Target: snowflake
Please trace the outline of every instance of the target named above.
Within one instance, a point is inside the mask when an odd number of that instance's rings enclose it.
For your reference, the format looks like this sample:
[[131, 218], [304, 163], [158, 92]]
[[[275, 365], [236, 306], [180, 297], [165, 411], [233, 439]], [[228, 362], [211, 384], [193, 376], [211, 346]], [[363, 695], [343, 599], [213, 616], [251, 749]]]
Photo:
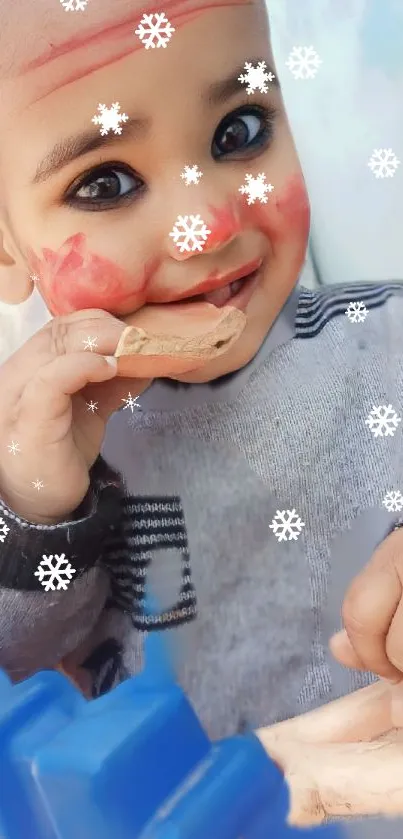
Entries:
[[7, 535], [10, 531], [10, 529], [5, 522], [3, 518], [0, 517], [0, 542], [4, 542]]
[[291, 540], [297, 540], [305, 524], [296, 513], [295, 509], [289, 510], [276, 511], [276, 515], [269, 527], [271, 528], [278, 541]]
[[199, 214], [195, 215], [178, 216], [172, 231], [169, 234], [179, 249], [181, 253], [193, 251], [197, 251], [201, 252], [206, 241], [211, 232], [206, 226]]
[[247, 181], [247, 185], [243, 185], [239, 188], [239, 192], [248, 195], [247, 202], [249, 205], [254, 204], [257, 199], [262, 203], [267, 203], [268, 199], [266, 193], [273, 191], [274, 187], [270, 184], [265, 184], [266, 176], [263, 172], [254, 177], [250, 174], [245, 174], [245, 180]]
[[87, 5], [88, 0], [60, 0], [61, 4], [66, 11], [84, 11]]
[[16, 442], [12, 441], [11, 445], [8, 445], [8, 451], [14, 455], [18, 452], [20, 451], [19, 444]]
[[44, 486], [43, 481], [36, 479], [38, 480], [34, 481], [31, 482], [34, 487], [35, 488], [39, 491], [40, 489], [44, 488]]
[[389, 491], [385, 496], [383, 500], [383, 504], [389, 512], [397, 511], [401, 511], [403, 508], [403, 495], [398, 491]]
[[101, 125], [100, 133], [103, 137], [108, 134], [111, 129], [115, 134], [120, 135], [122, 132], [121, 122], [125, 122], [129, 119], [125, 113], [121, 114], [119, 112], [120, 106], [118, 102], [115, 102], [109, 109], [103, 104], [99, 104], [98, 111], [100, 111], [100, 115], [97, 115], [92, 118], [92, 122], [97, 125]]
[[401, 420], [390, 404], [387, 406], [382, 406], [374, 407], [365, 421], [368, 426], [375, 437], [382, 436], [394, 436], [397, 427]]
[[267, 68], [265, 60], [258, 63], [257, 67], [253, 67], [251, 63], [245, 61], [244, 69], [247, 71], [246, 74], [241, 74], [237, 79], [243, 84], [249, 84], [245, 92], [249, 95], [258, 90], [262, 93], [267, 93], [268, 91], [267, 82], [275, 80], [275, 74], [265, 72]]
[[98, 404], [98, 402], [89, 401], [91, 402], [87, 403], [86, 402], [87, 408], [87, 410], [91, 411], [93, 413], [97, 410]]
[[190, 167], [186, 165], [182, 173], [181, 174], [181, 178], [186, 181], [186, 185], [195, 184], [197, 185], [203, 174], [199, 169], [197, 165]]
[[[164, 13], [156, 13], [154, 14], [144, 14], [135, 33], [143, 43], [146, 49], [160, 47], [166, 48], [175, 30]], [[155, 22], [152, 21], [155, 17]]]
[[126, 403], [123, 409], [124, 410], [130, 407], [131, 413], [133, 413], [133, 409], [134, 407], [138, 408], [140, 407], [137, 403], [136, 405], [138, 398], [139, 400], [139, 396], [135, 397], [132, 397], [130, 392], [129, 391], [127, 399], [122, 399], [121, 401]]
[[351, 323], [357, 323], [364, 322], [368, 314], [368, 310], [364, 304], [362, 300], [357, 302], [350, 302], [348, 307], [345, 313]]
[[96, 336], [95, 338], [88, 337], [87, 339], [83, 339], [84, 347], [84, 349], [90, 349], [91, 352], [95, 349], [97, 348], [97, 340]]
[[310, 79], [314, 78], [322, 61], [312, 46], [308, 47], [303, 47], [294, 47], [290, 54], [286, 65], [290, 70], [294, 76], [295, 79]]
[[66, 590], [73, 575], [77, 571], [70, 564], [64, 553], [60, 555], [55, 554], [50, 556], [42, 555], [42, 559], [37, 570], [34, 574], [40, 581], [46, 591], [53, 590]]
[[32, 273], [33, 274], [29, 274], [29, 276], [32, 282], [35, 284], [39, 283], [40, 281], [39, 277], [36, 274]]
[[376, 178], [393, 177], [397, 168], [401, 161], [395, 155], [391, 148], [388, 149], [374, 149], [371, 157], [368, 163], [369, 167], [374, 174]]

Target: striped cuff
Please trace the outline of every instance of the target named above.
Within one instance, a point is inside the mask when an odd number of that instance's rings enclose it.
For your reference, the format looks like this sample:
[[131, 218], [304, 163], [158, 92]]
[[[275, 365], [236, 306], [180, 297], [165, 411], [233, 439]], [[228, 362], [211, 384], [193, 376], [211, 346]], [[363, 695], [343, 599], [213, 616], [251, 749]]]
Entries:
[[107, 538], [115, 532], [120, 522], [122, 506], [122, 489], [120, 479], [99, 457], [91, 472], [91, 486], [85, 498], [72, 516], [71, 520], [52, 525], [34, 524], [18, 516], [0, 499], [0, 586], [4, 588], [31, 591], [59, 590], [67, 587], [69, 581], [82, 575], [99, 561], [104, 552]]

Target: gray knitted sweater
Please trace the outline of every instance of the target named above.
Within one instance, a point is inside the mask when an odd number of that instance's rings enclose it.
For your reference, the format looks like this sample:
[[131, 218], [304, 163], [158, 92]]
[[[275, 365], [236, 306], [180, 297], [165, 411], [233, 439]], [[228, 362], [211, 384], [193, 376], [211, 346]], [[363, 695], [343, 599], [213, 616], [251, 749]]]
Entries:
[[[15, 680], [56, 664], [63, 655], [85, 642], [84, 668], [90, 674], [95, 697], [147, 664], [159, 668], [165, 660], [173, 668], [212, 737], [219, 737], [295, 715], [370, 681], [370, 675], [346, 671], [333, 662], [327, 650], [328, 637], [340, 626], [340, 608], [346, 587], [399, 519], [398, 491], [403, 492], [402, 415], [403, 411], [403, 285], [395, 282], [384, 285], [335, 286], [323, 291], [294, 290], [255, 358], [244, 369], [209, 384], [187, 386], [165, 380], [155, 381], [132, 408], [124, 407], [110, 419], [100, 458], [91, 470], [91, 489], [72, 520], [54, 527], [36, 526], [19, 519], [4, 503], [0, 508], [0, 664]], [[64, 555], [76, 571], [64, 591], [56, 575], [50, 588], [34, 573], [44, 557]], [[363, 301], [368, 313], [360, 323], [344, 314], [351, 301]]]

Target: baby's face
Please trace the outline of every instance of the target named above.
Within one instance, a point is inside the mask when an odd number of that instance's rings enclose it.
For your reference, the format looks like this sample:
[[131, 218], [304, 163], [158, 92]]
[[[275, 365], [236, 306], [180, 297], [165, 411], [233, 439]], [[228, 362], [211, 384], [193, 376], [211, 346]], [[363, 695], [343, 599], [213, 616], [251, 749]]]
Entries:
[[[246, 330], [231, 350], [196, 373], [177, 378], [186, 381], [207, 381], [239, 368], [253, 357], [297, 280], [304, 259], [309, 227], [309, 206], [274, 67], [264, 9], [257, 0], [230, 0], [209, 4], [195, 0], [167, 3], [164, 11], [175, 30], [165, 48], [146, 48], [135, 32], [146, 9], [135, 0], [89, 0], [86, 11], [66, 12], [57, 0], [44, 0], [36, 11], [26, 35], [25, 55], [18, 58], [25, 36], [15, 28], [16, 43], [8, 79], [1, 81], [0, 108], [3, 115], [0, 149], [8, 234], [3, 239], [35, 280], [39, 291], [53, 316], [87, 308], [102, 308], [124, 320], [146, 303], [167, 303], [226, 286], [214, 302], [239, 306], [247, 314]], [[275, 72], [275, 79], [267, 82], [268, 92], [247, 92], [248, 85], [237, 80], [247, 61], [255, 67], [259, 61], [266, 62], [266, 72]], [[196, 235], [183, 251], [173, 235], [180, 227], [179, 216], [199, 216], [209, 232], [206, 239]], [[266, 192], [267, 203], [239, 191], [251, 175], [255, 180], [261, 172], [274, 189]], [[109, 110], [113, 104], [129, 119], [104, 126], [93, 122], [104, 104]], [[187, 184], [185, 166], [203, 175]], [[246, 276], [240, 290], [230, 280]]]

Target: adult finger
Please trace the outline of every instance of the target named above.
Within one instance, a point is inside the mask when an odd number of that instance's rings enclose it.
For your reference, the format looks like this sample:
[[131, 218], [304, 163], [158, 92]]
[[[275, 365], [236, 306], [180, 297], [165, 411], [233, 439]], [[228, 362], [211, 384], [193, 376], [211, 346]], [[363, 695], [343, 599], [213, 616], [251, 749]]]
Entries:
[[[367, 566], [354, 580], [348, 590], [343, 605], [342, 612], [343, 622], [353, 650], [364, 668], [388, 679], [400, 679], [403, 668], [403, 641], [399, 653], [397, 647], [398, 632], [403, 640], [403, 609], [398, 607], [403, 594], [403, 532], [395, 531], [379, 546]], [[390, 659], [390, 648], [388, 637], [392, 622], [394, 627], [393, 638], [393, 648], [394, 658]]]

